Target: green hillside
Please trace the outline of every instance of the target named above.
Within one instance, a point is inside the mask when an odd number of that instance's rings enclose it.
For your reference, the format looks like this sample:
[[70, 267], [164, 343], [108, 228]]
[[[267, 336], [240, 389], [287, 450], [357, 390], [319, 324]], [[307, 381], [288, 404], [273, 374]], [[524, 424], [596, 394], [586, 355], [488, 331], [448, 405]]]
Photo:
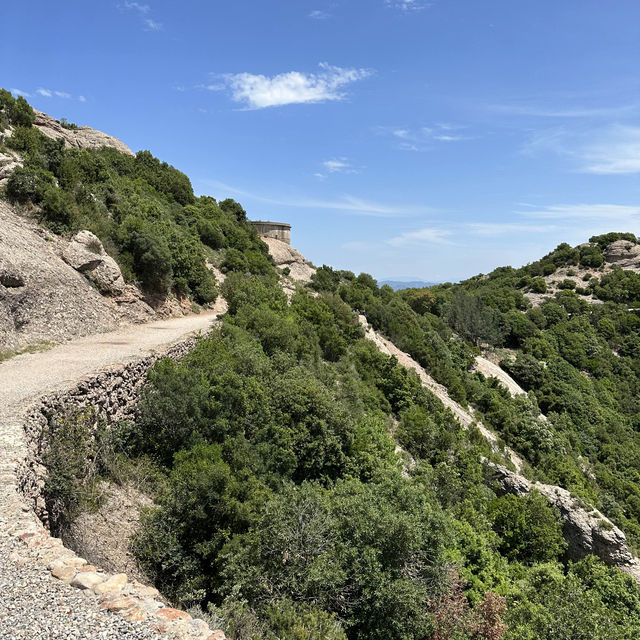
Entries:
[[[562, 486], [601, 510], [640, 546], [639, 408], [640, 344], [638, 306], [640, 276], [631, 271], [604, 268], [604, 249], [619, 236], [595, 237], [589, 246], [576, 249], [563, 245], [539, 262], [520, 269], [503, 268], [458, 284], [395, 292], [366, 275], [320, 267], [310, 286], [300, 286], [289, 303], [279, 284], [277, 271], [238, 203], [194, 196], [188, 177], [144, 151], [131, 158], [112, 149], [66, 150], [30, 126], [28, 105], [1, 92], [3, 125], [15, 128], [3, 144], [23, 154], [26, 165], [12, 174], [5, 197], [39, 214], [42, 223], [60, 234], [87, 228], [97, 234], [130, 279], [155, 292], [176, 289], [199, 302], [211, 301], [219, 291], [205, 261], [220, 265], [229, 275], [220, 288], [230, 307], [221, 324], [180, 361], [161, 360], [150, 370], [136, 419], [90, 436], [93, 421], [85, 415], [68, 416], [56, 426], [48, 453], [47, 505], [58, 534], [79, 512], [99, 505], [98, 481], [135, 482], [154, 498], [156, 507], [147, 512], [133, 546], [141, 566], [174, 604], [203, 608], [235, 640], [407, 639], [430, 640], [634, 639], [640, 637], [640, 594], [633, 578], [591, 556], [570, 562], [558, 512], [536, 491], [523, 498], [500, 494], [486, 459], [504, 463], [476, 428], [465, 429], [419, 379], [365, 339], [357, 313], [425, 368], [462, 405], [476, 408], [484, 423], [525, 459], [527, 476]], [[513, 398], [493, 380], [469, 372], [482, 347], [504, 358], [504, 366], [529, 394]], [[528, 298], [547, 292], [546, 276], [570, 268], [589, 270], [590, 277], [534, 303]]]

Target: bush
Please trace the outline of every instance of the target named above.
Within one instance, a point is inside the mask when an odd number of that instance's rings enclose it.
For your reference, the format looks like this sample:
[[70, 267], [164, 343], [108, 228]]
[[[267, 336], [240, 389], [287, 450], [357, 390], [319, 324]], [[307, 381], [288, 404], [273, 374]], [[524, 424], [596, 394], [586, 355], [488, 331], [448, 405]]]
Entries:
[[562, 529], [555, 511], [544, 497], [534, 490], [525, 497], [507, 495], [496, 499], [490, 503], [488, 514], [494, 529], [501, 538], [500, 549], [503, 554], [512, 559], [528, 564], [556, 560], [565, 552], [567, 545], [562, 535]]
[[28, 203], [37, 204], [41, 203], [48, 189], [53, 187], [53, 176], [49, 172], [39, 169], [24, 167], [18, 167], [13, 172], [8, 180], [5, 188], [7, 197], [11, 201], [23, 204]]
[[557, 284], [558, 288], [564, 290], [570, 290], [575, 289], [576, 285], [575, 281], [571, 279], [565, 279]]

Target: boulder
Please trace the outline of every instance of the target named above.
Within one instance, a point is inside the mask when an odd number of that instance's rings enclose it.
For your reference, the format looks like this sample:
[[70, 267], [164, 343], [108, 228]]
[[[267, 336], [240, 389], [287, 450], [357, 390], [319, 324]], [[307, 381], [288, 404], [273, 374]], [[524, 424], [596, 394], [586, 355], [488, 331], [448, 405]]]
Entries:
[[310, 282], [312, 276], [316, 271], [308, 262], [301, 253], [287, 243], [277, 239], [268, 237], [261, 238], [267, 245], [270, 253], [277, 267], [289, 269], [289, 276], [293, 281]]
[[106, 253], [100, 240], [91, 231], [83, 230], [76, 233], [62, 252], [62, 257], [65, 262], [84, 275], [103, 293], [109, 295], [121, 295], [125, 289], [125, 283], [120, 270], [114, 259]]
[[0, 284], [7, 288], [14, 288], [23, 287], [25, 284], [25, 280], [23, 276], [14, 265], [7, 260], [0, 257]]

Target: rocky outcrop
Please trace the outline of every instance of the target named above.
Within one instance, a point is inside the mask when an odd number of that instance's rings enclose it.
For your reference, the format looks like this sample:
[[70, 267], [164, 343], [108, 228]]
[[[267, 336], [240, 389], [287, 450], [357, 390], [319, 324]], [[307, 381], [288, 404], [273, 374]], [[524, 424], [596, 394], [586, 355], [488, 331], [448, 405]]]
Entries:
[[134, 155], [130, 148], [118, 139], [97, 130], [84, 126], [73, 129], [69, 129], [64, 127], [56, 120], [50, 116], [40, 111], [34, 110], [35, 116], [34, 126], [43, 134], [49, 138], [58, 139], [63, 139], [66, 147], [84, 149], [94, 149], [102, 147], [111, 147], [123, 153], [130, 155]]
[[508, 373], [504, 371], [501, 367], [482, 356], [477, 356], [475, 359], [472, 372], [478, 372], [488, 378], [493, 378], [497, 379], [498, 383], [509, 392], [512, 397], [519, 395], [526, 395], [526, 393]]
[[120, 295], [124, 293], [125, 283], [119, 267], [113, 258], [106, 253], [100, 240], [92, 233], [86, 230], [78, 231], [72, 238], [61, 254], [65, 262], [81, 273], [97, 286], [101, 293], [109, 295]]
[[625, 534], [600, 512], [573, 496], [566, 490], [557, 486], [531, 482], [519, 474], [511, 471], [503, 466], [487, 462], [493, 471], [500, 486], [504, 492], [520, 496], [525, 495], [535, 489], [548, 499], [558, 510], [560, 516], [564, 523], [564, 534], [568, 544], [568, 554], [573, 559], [579, 559], [589, 554], [594, 554], [607, 564], [618, 568], [631, 576], [640, 584], [640, 560], [633, 556], [628, 546]]
[[[156, 313], [143, 299], [139, 291], [131, 285], [125, 285], [116, 262], [104, 250], [95, 236], [95, 243], [83, 244], [74, 241], [69, 245], [66, 240], [50, 233], [22, 215], [5, 201], [0, 200], [0, 351], [7, 349], [21, 349], [30, 345], [61, 342], [76, 337], [108, 331], [124, 323], [148, 321], [155, 318]], [[62, 254], [81, 269], [75, 269], [63, 259]], [[100, 292], [111, 295], [105, 298]]]
[[607, 262], [618, 266], [623, 269], [632, 269], [640, 267], [640, 245], [626, 240], [618, 240], [608, 245], [604, 251], [604, 255]]
[[8, 180], [8, 179], [11, 174], [17, 167], [22, 165], [22, 158], [16, 151], [7, 150], [0, 153], [0, 186], [4, 186]]
[[267, 245], [270, 253], [277, 267], [284, 269], [289, 268], [288, 278], [296, 282], [310, 282], [312, 276], [316, 271], [304, 257], [301, 253], [285, 242], [274, 238], [264, 237], [262, 239]]

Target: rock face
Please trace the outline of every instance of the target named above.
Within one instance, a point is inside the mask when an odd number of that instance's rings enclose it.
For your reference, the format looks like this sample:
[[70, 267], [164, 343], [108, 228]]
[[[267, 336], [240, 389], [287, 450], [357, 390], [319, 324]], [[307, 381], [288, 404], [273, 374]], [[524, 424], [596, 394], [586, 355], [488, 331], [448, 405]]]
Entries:
[[91, 232], [84, 230], [75, 234], [67, 246], [63, 249], [62, 256], [65, 262], [84, 275], [95, 284], [101, 293], [109, 295], [121, 295], [125, 289], [125, 283], [120, 270], [115, 260], [106, 253], [100, 240]]
[[640, 244], [635, 244], [627, 240], [619, 240], [608, 245], [604, 251], [605, 258], [608, 263], [612, 263], [624, 269], [636, 268], [640, 267]]
[[521, 475], [511, 471], [504, 466], [488, 463], [496, 473], [499, 484], [505, 492], [520, 496], [525, 495], [533, 489], [537, 490], [549, 500], [558, 510], [561, 518], [564, 522], [564, 534], [568, 544], [568, 553], [575, 560], [590, 554], [596, 555], [608, 565], [617, 567], [624, 572], [630, 575], [640, 584], [640, 560], [634, 557], [629, 549], [624, 533], [599, 511], [590, 507], [571, 495], [567, 490], [556, 486], [539, 483], [532, 483]]
[[38, 128], [41, 133], [48, 137], [55, 139], [63, 139], [66, 147], [72, 148], [89, 149], [93, 149], [103, 147], [111, 147], [123, 153], [130, 155], [134, 155], [132, 151], [121, 141], [100, 131], [85, 126], [74, 129], [69, 129], [65, 128], [56, 120], [50, 116], [34, 109], [35, 117], [34, 126]]
[[4, 186], [6, 183], [13, 170], [22, 164], [22, 159], [18, 153], [14, 151], [8, 150], [4, 152], [0, 152], [0, 186]]
[[[26, 219], [5, 201], [0, 200], [0, 349], [19, 349], [30, 345], [47, 342], [61, 342], [71, 338], [109, 331], [122, 322], [136, 322], [153, 319], [155, 312], [138, 297], [131, 294], [129, 284], [123, 294], [110, 298], [103, 297], [98, 291], [120, 292], [124, 287], [119, 269], [100, 245], [100, 254], [91, 253], [91, 260], [99, 261], [99, 265], [92, 270], [83, 273], [75, 269], [59, 256], [66, 248], [67, 242], [41, 228], [33, 221]], [[88, 281], [88, 277], [94, 278], [95, 286]]]
[[301, 253], [285, 242], [274, 238], [264, 237], [262, 239], [267, 245], [270, 253], [277, 267], [289, 269], [289, 276], [293, 281], [309, 282], [316, 270], [311, 266]]

